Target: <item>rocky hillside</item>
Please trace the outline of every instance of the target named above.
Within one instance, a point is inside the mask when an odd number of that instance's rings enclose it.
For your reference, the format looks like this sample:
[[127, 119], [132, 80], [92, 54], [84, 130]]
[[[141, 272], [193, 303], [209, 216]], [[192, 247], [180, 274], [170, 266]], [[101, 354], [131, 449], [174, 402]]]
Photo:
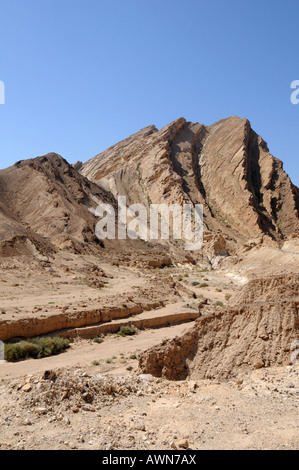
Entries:
[[54, 251], [57, 247], [79, 252], [83, 249], [99, 246], [94, 231], [96, 220], [90, 209], [97, 206], [93, 198], [102, 201], [114, 203], [114, 198], [82, 176], [60, 156], [55, 154], [49, 154], [43, 157], [18, 162], [13, 166], [0, 172], [0, 249], [1, 255], [8, 256], [20, 253], [34, 252], [36, 250], [43, 252]]
[[[72, 166], [57, 154], [49, 154], [43, 157], [18, 162], [13, 166], [0, 172], [0, 254], [6, 256], [38, 252], [49, 253], [59, 248], [77, 253], [96, 250], [104, 244], [95, 237], [95, 225], [98, 220], [92, 212], [99, 202], [115, 204], [117, 195], [127, 195], [128, 204], [136, 202], [148, 205], [152, 203], [198, 203], [204, 205], [205, 239], [204, 251], [213, 264], [216, 257], [238, 252], [239, 246], [254, 238], [263, 241], [279, 241], [299, 232], [299, 190], [292, 183], [282, 167], [282, 163], [270, 154], [266, 143], [252, 130], [248, 120], [232, 117], [221, 121], [211, 126], [188, 122], [183, 117], [160, 130], [151, 125], [112, 147], [83, 165], [79, 162]], [[155, 243], [149, 245], [141, 242], [140, 251], [157, 247], [162, 261], [170, 256], [180, 260], [180, 252], [186, 253], [182, 244]], [[137, 250], [137, 243], [121, 242], [104, 243], [111, 255], [122, 250]]]
[[219, 230], [228, 237], [240, 239], [265, 236], [277, 241], [299, 231], [299, 190], [292, 183], [283, 169], [283, 163], [270, 154], [266, 142], [253, 131], [248, 120], [232, 117], [218, 122], [210, 126], [188, 122], [182, 117], [158, 131], [155, 126], [148, 127], [117, 144], [78, 167], [82, 175], [95, 182], [102, 188], [110, 191], [115, 195], [126, 195], [129, 202], [154, 203], [190, 202], [203, 204], [207, 230], [213, 231]]

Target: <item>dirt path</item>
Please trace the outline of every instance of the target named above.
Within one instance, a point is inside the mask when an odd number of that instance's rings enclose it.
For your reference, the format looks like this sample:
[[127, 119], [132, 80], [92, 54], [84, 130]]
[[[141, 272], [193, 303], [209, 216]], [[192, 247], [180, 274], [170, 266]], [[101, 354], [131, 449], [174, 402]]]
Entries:
[[[106, 336], [103, 343], [99, 344], [86, 340], [81, 340], [72, 344], [71, 349], [66, 352], [59, 355], [37, 360], [28, 360], [16, 363], [8, 363], [0, 365], [0, 379], [6, 377], [17, 377], [26, 374], [35, 374], [44, 372], [46, 370], [74, 366], [83, 368], [89, 366], [95, 361], [99, 361], [100, 365], [96, 368], [100, 372], [107, 372], [116, 371], [119, 373], [127, 373], [126, 368], [130, 366], [135, 367], [137, 362], [128, 360], [124, 366], [119, 362], [120, 354], [131, 355], [135, 354], [161, 342], [162, 340], [174, 337], [181, 334], [188, 329], [192, 327], [193, 322], [163, 328], [140, 331], [137, 335], [129, 337], [120, 337], [113, 335]], [[118, 358], [108, 365], [105, 360], [115, 357], [114, 356]]]

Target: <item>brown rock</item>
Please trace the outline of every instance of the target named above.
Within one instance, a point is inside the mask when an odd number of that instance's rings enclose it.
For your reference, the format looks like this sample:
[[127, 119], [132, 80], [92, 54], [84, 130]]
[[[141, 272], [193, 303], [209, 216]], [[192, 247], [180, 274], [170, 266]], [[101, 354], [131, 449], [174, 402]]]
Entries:
[[184, 440], [179, 441], [177, 445], [179, 447], [184, 449], [188, 449], [189, 447], [189, 445], [188, 440], [184, 439]]

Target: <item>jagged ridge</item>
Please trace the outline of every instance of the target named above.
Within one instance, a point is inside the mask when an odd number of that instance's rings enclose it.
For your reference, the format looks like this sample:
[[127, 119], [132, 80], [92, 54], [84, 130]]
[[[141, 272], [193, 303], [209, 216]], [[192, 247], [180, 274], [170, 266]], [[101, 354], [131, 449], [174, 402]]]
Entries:
[[299, 192], [283, 169], [282, 162], [271, 155], [264, 140], [253, 131], [249, 121], [235, 116], [208, 126], [197, 123], [186, 122], [185, 118], [180, 118], [159, 131], [152, 125], [98, 155], [81, 166], [80, 172], [103, 188], [112, 191], [114, 195], [127, 195], [129, 202], [156, 203], [191, 202], [204, 204], [206, 226], [210, 231], [220, 230], [229, 236], [254, 237], [266, 235], [275, 240], [279, 240], [299, 231]]

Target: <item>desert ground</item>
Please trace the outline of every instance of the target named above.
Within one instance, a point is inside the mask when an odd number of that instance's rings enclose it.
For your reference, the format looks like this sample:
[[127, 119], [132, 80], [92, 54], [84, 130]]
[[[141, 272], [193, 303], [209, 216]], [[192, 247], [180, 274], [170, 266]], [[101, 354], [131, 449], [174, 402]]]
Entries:
[[[209, 270], [205, 267], [188, 265], [141, 270], [101, 263], [101, 268], [105, 273], [105, 288], [97, 289], [88, 285], [90, 278], [82, 278], [83, 266], [95, 266], [88, 256], [77, 259], [76, 268], [67, 270], [67, 266], [74, 266], [73, 255], [59, 254], [57, 261], [38, 270], [34, 263], [26, 265], [15, 260], [13, 265], [8, 260], [1, 266], [6, 275], [1, 296], [2, 316], [11, 327], [19, 328], [20, 322], [25, 321], [33, 336], [40, 331], [34, 320], [37, 312], [43, 311], [42, 321], [50, 320], [44, 325], [57, 327], [62, 311], [73, 322], [52, 333], [71, 338], [71, 347], [61, 355], [4, 364], [0, 366], [1, 428], [1, 449], [183, 449], [187, 446], [191, 449], [293, 449], [298, 447], [298, 415], [299, 367], [289, 361], [278, 367], [249, 368], [222, 380], [217, 375], [219, 368], [215, 363], [216, 378], [176, 378], [155, 377], [140, 369], [139, 360], [145, 352], [158, 347], [167, 341], [183, 337], [194, 328], [196, 318], [207, 318], [233, 304], [233, 299], [238, 297], [259, 265], [264, 263], [261, 258], [271, 259], [272, 250], [260, 248], [255, 261], [252, 253], [247, 252], [244, 264], [247, 270], [238, 263], [216, 270]], [[276, 250], [275, 259], [287, 257], [284, 276], [291, 276], [296, 267], [297, 255]], [[94, 326], [94, 312], [105, 307], [116, 316], [111, 320]], [[139, 324], [136, 335], [123, 337], [115, 334], [121, 324]], [[90, 318], [91, 325], [78, 327], [76, 322], [78, 309]], [[252, 335], [248, 347], [256, 345], [256, 337]], [[103, 338], [103, 342], [98, 344], [93, 341], [94, 336]], [[141, 313], [133, 313], [136, 306], [140, 306]], [[54, 378], [46, 378], [49, 370]], [[146, 326], [142, 326], [141, 320], [147, 320]], [[22, 288], [22, 299], [18, 294]]]

